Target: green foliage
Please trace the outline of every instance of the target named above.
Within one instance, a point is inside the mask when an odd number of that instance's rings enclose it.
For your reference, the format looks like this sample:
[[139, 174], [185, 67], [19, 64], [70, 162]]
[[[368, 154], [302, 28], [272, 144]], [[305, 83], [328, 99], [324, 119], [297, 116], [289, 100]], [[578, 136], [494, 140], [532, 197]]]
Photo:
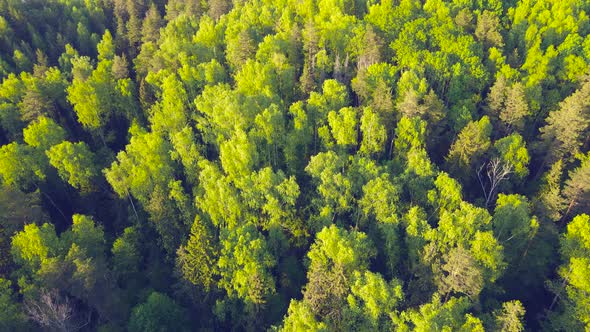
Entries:
[[338, 145], [347, 146], [353, 146], [357, 144], [357, 135], [358, 137], [357, 129], [358, 119], [357, 112], [351, 108], [343, 108], [337, 113], [333, 111], [328, 114], [328, 122], [331, 128], [332, 135]]
[[295, 300], [292, 300], [289, 306], [288, 313], [284, 321], [283, 326], [280, 330], [287, 332], [292, 332], [305, 330], [308, 331], [328, 331], [326, 323], [317, 320], [308, 305], [303, 302]]
[[513, 301], [502, 303], [502, 310], [497, 312], [495, 315], [495, 327], [497, 331], [508, 332], [517, 332], [524, 331], [523, 317], [525, 313], [525, 310], [521, 302], [517, 300]]
[[251, 173], [256, 162], [257, 156], [255, 147], [243, 131], [236, 131], [235, 135], [230, 139], [222, 143], [220, 147], [220, 159], [223, 169], [230, 179], [238, 179], [246, 176]]
[[325, 228], [317, 234], [315, 242], [307, 255], [311, 261], [310, 269], [334, 266], [334, 268], [341, 269], [344, 273], [349, 274], [355, 270], [362, 270], [368, 268], [368, 259], [374, 255], [371, 245], [367, 240], [365, 234], [358, 232], [348, 232], [333, 225]]
[[320, 210], [321, 217], [330, 217], [335, 213], [341, 213], [350, 210], [352, 201], [352, 186], [351, 182], [342, 171], [346, 163], [343, 159], [334, 152], [330, 151], [313, 156], [305, 169], [312, 177], [316, 178], [319, 183], [317, 189], [322, 199], [318, 203]]
[[209, 290], [215, 282], [214, 277], [216, 273], [215, 259], [217, 255], [217, 248], [210, 230], [206, 224], [197, 216], [191, 228], [191, 233], [187, 243], [179, 248], [177, 252], [177, 264], [182, 274], [183, 278], [195, 285], [202, 286], [205, 290]]
[[11, 285], [11, 281], [1, 278], [0, 279], [0, 311], [1, 309], [0, 318], [0, 328], [4, 330], [26, 330], [26, 318], [20, 306], [16, 303]]
[[411, 172], [419, 176], [425, 177], [432, 176], [434, 171], [433, 166], [429, 159], [425, 148], [426, 126], [426, 122], [417, 117], [409, 118], [405, 116], [400, 119], [396, 131], [396, 137], [394, 141], [395, 151], [397, 153], [396, 160], [401, 163], [405, 172], [409, 173]]
[[394, 279], [388, 283], [378, 274], [367, 271], [364, 274], [360, 272], [355, 272], [354, 277], [355, 281], [351, 288], [351, 294], [348, 295], [347, 300], [351, 312], [344, 314], [353, 316], [346, 319], [353, 322], [347, 327], [351, 329], [363, 329], [380, 330], [390, 328], [390, 319], [388, 315], [395, 310], [399, 303], [403, 298], [402, 287], [399, 281]]
[[431, 203], [441, 214], [445, 211], [452, 211], [459, 208], [462, 199], [461, 186], [457, 181], [444, 172], [440, 172], [435, 181], [434, 180], [435, 189], [428, 191], [428, 198]]
[[500, 194], [496, 203], [492, 223], [495, 237], [504, 245], [505, 250], [505, 254], [508, 260], [516, 260], [520, 255], [524, 255], [525, 246], [536, 234], [539, 227], [539, 223], [535, 217], [531, 215], [528, 201], [525, 196], [517, 195], [508, 195]]
[[447, 156], [447, 162], [455, 169], [467, 175], [473, 171], [473, 167], [478, 164], [491, 145], [490, 140], [490, 136], [492, 129], [488, 116], [484, 116], [478, 122], [471, 122], [464, 127], [451, 147]]
[[[308, 271], [308, 282], [305, 288], [303, 301], [317, 317], [332, 324], [336, 327], [341, 326], [344, 313], [346, 295], [351, 284], [355, 271], [367, 271], [369, 260], [374, 254], [374, 249], [364, 233], [346, 231], [333, 225], [325, 228], [317, 234], [316, 239], [307, 255], [310, 260], [310, 265]], [[325, 287], [328, 283], [332, 287]]]
[[563, 170], [563, 163], [561, 159], [551, 166], [550, 170], [543, 176], [541, 185], [538, 193], [534, 201], [535, 205], [535, 209], [541, 212], [541, 215], [550, 220], [556, 221], [561, 217], [561, 213], [564, 208], [566, 203], [565, 199], [562, 195], [561, 188], [561, 181]]
[[275, 259], [270, 253], [264, 238], [256, 229], [252, 224], [246, 224], [236, 229], [230, 230], [226, 229], [222, 230], [220, 242], [221, 247], [218, 265], [220, 276], [219, 287], [224, 288], [230, 297], [237, 297], [243, 300], [247, 305], [256, 307], [262, 305], [268, 301], [268, 297], [275, 292], [275, 282], [270, 269], [276, 265]]
[[565, 215], [571, 212], [580, 210], [583, 211], [590, 203], [590, 184], [587, 180], [590, 175], [590, 151], [587, 155], [579, 155], [578, 157], [581, 163], [580, 166], [574, 169], [569, 172], [569, 178], [565, 183], [563, 190], [563, 195], [568, 205]]
[[588, 98], [590, 98], [590, 81], [588, 81], [581, 88], [565, 99], [559, 105], [559, 109], [550, 112], [546, 120], [547, 124], [540, 129], [542, 142], [546, 152], [546, 157], [549, 162], [552, 163], [562, 158], [570, 158], [578, 153], [579, 149], [582, 144], [582, 140], [586, 132], [590, 122], [587, 112]]
[[184, 309], [166, 295], [156, 292], [152, 292], [148, 297], [146, 301], [134, 307], [127, 327], [129, 331], [148, 331], [152, 332], [168, 330], [181, 331], [188, 331], [186, 314]]
[[141, 254], [139, 251], [139, 235], [137, 230], [132, 227], [126, 227], [122, 235], [117, 238], [113, 243], [111, 251], [113, 258], [113, 270], [119, 279], [126, 281], [133, 277], [133, 274], [139, 272], [141, 260]]
[[169, 152], [170, 148], [170, 143], [157, 133], [153, 132], [147, 133], [136, 127], [132, 127], [135, 132], [125, 150], [118, 153], [116, 162], [115, 160], [110, 168], [103, 170], [106, 178], [118, 195], [122, 197], [132, 194], [145, 204], [148, 200], [157, 185], [166, 189], [169, 180], [173, 178], [173, 171], [172, 163]]
[[200, 185], [199, 188], [200, 193], [196, 196], [196, 202], [201, 210], [207, 213], [216, 227], [225, 226], [234, 227], [237, 223], [241, 216], [243, 208], [240, 204], [238, 194], [236, 188], [232, 186], [228, 178], [224, 176], [218, 166], [208, 161], [202, 161], [199, 165], [201, 169], [199, 180]]
[[547, 329], [573, 331], [588, 329], [588, 250], [584, 249], [590, 194], [590, 78], [590, 7], [586, 1], [348, 0], [337, 1], [199, 0], [57, 0], [45, 1], [0, 1], [0, 292], [0, 330], [30, 329], [108, 331], [228, 330], [349, 331], [514, 331]]
[[371, 108], [364, 108], [361, 118], [361, 123], [360, 127], [362, 135], [362, 142], [359, 150], [360, 152], [368, 155], [381, 153], [384, 149], [384, 144], [387, 139], [387, 133], [386, 128], [383, 124], [379, 115], [371, 110]]
[[161, 96], [160, 103], [151, 110], [151, 116], [152, 130], [155, 132], [160, 132], [174, 134], [182, 130], [188, 121], [187, 102], [187, 96], [183, 86], [174, 74], [164, 78], [164, 79], [161, 85]]
[[12, 186], [18, 188], [28, 189], [36, 183], [45, 180], [45, 176], [46, 161], [41, 158], [35, 149], [27, 145], [22, 145], [15, 142], [0, 147], [0, 175], [4, 184], [8, 186]]
[[113, 83], [109, 78], [108, 62], [100, 62], [101, 66], [90, 74], [89, 71], [92, 67], [90, 63], [90, 59], [86, 57], [82, 57], [77, 61], [72, 63], [74, 64], [73, 72], [84, 72], [83, 76], [74, 75], [74, 80], [72, 84], [68, 89], [68, 99], [73, 105], [79, 121], [83, 126], [93, 130], [101, 129], [106, 123], [111, 115], [110, 106], [112, 102], [108, 94], [109, 87], [105, 85]]
[[516, 176], [522, 179], [528, 175], [528, 166], [530, 158], [523, 138], [517, 133], [511, 135], [498, 140], [493, 144], [504, 164], [509, 166]]
[[473, 316], [467, 312], [470, 306], [469, 301], [465, 298], [453, 298], [443, 303], [439, 296], [434, 295], [430, 303], [425, 304], [416, 309], [405, 311], [398, 316], [392, 316], [395, 329], [401, 331], [445, 331], [449, 330], [470, 331], [484, 331], [483, 325], [480, 319]]
[[83, 192], [92, 190], [93, 182], [100, 173], [96, 167], [95, 156], [84, 142], [73, 143], [65, 141], [61, 143], [53, 146], [46, 152], [50, 164], [57, 169], [59, 175], [63, 180], [68, 182], [69, 184]]
[[101, 226], [97, 226], [92, 218], [84, 215], [75, 214], [73, 217], [73, 222], [71, 228], [71, 242], [79, 247], [88, 256], [94, 258], [100, 258], [104, 256], [106, 250], [105, 245], [104, 232]]
[[[427, 232], [424, 237], [431, 242], [424, 247], [425, 259], [433, 262], [434, 272], [442, 282], [439, 287], [443, 294], [452, 291], [466, 294], [470, 296], [477, 295], [486, 283], [493, 283], [502, 273], [506, 265], [504, 261], [503, 247], [493, 235], [491, 229], [492, 219], [486, 210], [475, 207], [465, 202], [461, 202], [458, 209], [448, 212], [443, 210], [437, 228]], [[470, 273], [464, 277], [468, 280], [461, 280], [464, 273], [459, 269], [467, 269]]]
[[557, 317], [556, 322], [557, 328], [570, 329], [581, 329], [588, 328], [590, 323], [590, 316], [587, 294], [590, 286], [588, 283], [590, 272], [589, 266], [590, 248], [590, 216], [583, 214], [575, 217], [567, 227], [567, 231], [563, 236], [561, 242], [561, 252], [563, 261], [563, 265], [559, 268], [559, 273], [564, 282], [561, 286], [565, 289], [555, 289], [559, 294], [563, 292], [565, 297], [562, 300], [562, 317]]
[[47, 259], [58, 254], [60, 250], [60, 244], [53, 225], [45, 223], [40, 227], [35, 224], [25, 225], [24, 230], [16, 234], [12, 239], [12, 253], [16, 263], [23, 265], [32, 270], [38, 269]]
[[386, 176], [382, 176], [369, 181], [363, 188], [363, 196], [359, 201], [359, 205], [366, 217], [367, 216], [373, 215], [378, 222], [385, 223], [398, 223], [398, 218], [397, 214], [399, 195], [399, 188], [392, 183]]
[[43, 151], [47, 150], [53, 146], [58, 144], [65, 140], [66, 136], [66, 132], [50, 118], [40, 117], [23, 130], [23, 139], [28, 145], [39, 149]]

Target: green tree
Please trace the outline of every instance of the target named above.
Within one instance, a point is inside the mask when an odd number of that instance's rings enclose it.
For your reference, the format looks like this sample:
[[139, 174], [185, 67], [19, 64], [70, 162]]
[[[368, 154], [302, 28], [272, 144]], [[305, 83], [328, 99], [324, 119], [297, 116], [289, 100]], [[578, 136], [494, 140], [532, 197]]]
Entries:
[[544, 216], [544, 218], [554, 221], [560, 220], [562, 212], [566, 206], [566, 199], [563, 197], [561, 185], [563, 172], [563, 164], [562, 160], [558, 160], [543, 177], [538, 193], [533, 202], [535, 207], [535, 210], [541, 212], [540, 216]]
[[326, 218], [332, 218], [334, 214], [348, 212], [352, 207], [352, 185], [350, 180], [342, 170], [347, 163], [344, 159], [332, 151], [320, 153], [312, 157], [305, 170], [318, 181], [317, 190], [321, 197], [316, 203], [320, 212], [320, 216]]
[[590, 151], [587, 155], [579, 155], [578, 157], [581, 163], [580, 166], [568, 172], [569, 178], [565, 183], [563, 190], [563, 195], [566, 200], [567, 208], [564, 213], [564, 217], [570, 213], [578, 210], [583, 211], [590, 203], [590, 184], [587, 180], [590, 175]]
[[26, 316], [24, 314], [22, 309], [15, 300], [12, 288], [11, 287], [11, 281], [1, 278], [0, 279], [0, 324], [0, 328], [6, 330], [27, 330]]
[[395, 311], [403, 298], [402, 287], [398, 279], [394, 279], [388, 282], [379, 274], [367, 271], [363, 273], [357, 271], [354, 274], [354, 281], [350, 293], [347, 297], [349, 309], [345, 313], [347, 329], [368, 330], [379, 330], [391, 328], [391, 321], [389, 315]]
[[303, 330], [308, 331], [328, 331], [326, 323], [317, 320], [314, 313], [313, 313], [308, 305], [304, 302], [295, 300], [291, 300], [288, 311], [280, 331], [290, 332], [301, 331]]
[[370, 108], [364, 108], [362, 112], [360, 129], [362, 134], [362, 140], [359, 152], [369, 155], [382, 153], [384, 150], [384, 145], [387, 139], [387, 131], [380, 116]]
[[275, 280], [270, 270], [276, 265], [276, 260], [270, 253], [265, 238], [252, 224], [248, 223], [233, 229], [222, 229], [220, 240], [221, 249], [218, 264], [220, 276], [219, 287], [225, 289], [229, 297], [236, 297], [244, 301], [246, 305], [246, 310], [249, 315], [255, 316], [276, 290]]
[[35, 271], [40, 268], [43, 263], [48, 259], [55, 256], [59, 253], [59, 240], [57, 236], [53, 225], [45, 223], [40, 227], [35, 224], [27, 224], [22, 231], [13, 236], [12, 241], [12, 246], [11, 251], [15, 262], [23, 266], [31, 271]]
[[452, 145], [447, 156], [447, 161], [452, 168], [457, 172], [461, 172], [461, 176], [469, 176], [473, 171], [473, 166], [478, 165], [490, 146], [490, 136], [492, 129], [488, 116], [484, 116], [478, 121], [469, 123], [461, 131]]
[[232, 138], [222, 143], [220, 147], [220, 159], [223, 169], [230, 179], [237, 180], [250, 174], [257, 162], [257, 155], [255, 146], [243, 131], [236, 131]]
[[46, 161], [41, 158], [35, 149], [27, 145], [22, 145], [15, 142], [0, 147], [0, 176], [5, 185], [20, 188], [27, 190], [34, 186], [39, 182], [45, 180]]
[[525, 248], [536, 234], [539, 227], [539, 223], [536, 218], [531, 213], [528, 200], [523, 195], [509, 195], [499, 194], [492, 221], [494, 235], [503, 246], [505, 255], [508, 262], [513, 262], [524, 254]]
[[199, 163], [201, 170], [199, 177], [199, 192], [196, 197], [196, 202], [200, 210], [207, 214], [216, 227], [224, 226], [229, 227], [235, 227], [242, 215], [243, 206], [240, 203], [238, 193], [236, 189], [231, 183], [228, 178], [224, 176], [218, 166], [208, 161], [204, 160]]
[[138, 304], [133, 310], [127, 326], [129, 331], [148, 331], [153, 332], [169, 330], [180, 331], [188, 331], [188, 322], [185, 310], [169, 297], [164, 294], [156, 292], [152, 292], [144, 303]]
[[[74, 79], [68, 90], [68, 99], [73, 105], [79, 121], [83, 126], [91, 130], [98, 130], [103, 128], [111, 115], [110, 106], [112, 102], [108, 95], [108, 87], [103, 86], [111, 82], [105, 81], [101, 74], [105, 74], [109, 71], [105, 67], [109, 65], [106, 60], [98, 70], [90, 76], [82, 76], [74, 75]], [[86, 57], [82, 57], [73, 63], [73, 72], [85, 70], [84, 75], [88, 75], [88, 68], [91, 68], [90, 59]], [[97, 90], [104, 93], [100, 95]]]
[[525, 330], [523, 320], [525, 312], [525, 309], [520, 301], [514, 300], [515, 301], [506, 302], [502, 304], [502, 309], [495, 313], [495, 327], [497, 331], [506, 332], [520, 332]]
[[161, 86], [161, 95], [160, 102], [152, 108], [150, 117], [151, 127], [154, 132], [160, 132], [172, 135], [182, 130], [188, 123], [189, 119], [188, 110], [186, 106], [188, 97], [182, 84], [174, 73], [163, 79]]
[[398, 207], [400, 189], [388, 179], [387, 175], [385, 174], [370, 181], [365, 185], [363, 187], [363, 196], [359, 201], [359, 205], [366, 217], [373, 215], [378, 222], [385, 223], [389, 223], [398, 224]]
[[[364, 271], [368, 269], [369, 260], [375, 253], [371, 244], [364, 233], [358, 232], [349, 232], [334, 225], [325, 228], [316, 235], [316, 239], [307, 255], [311, 262], [308, 271], [308, 282], [305, 287], [303, 300], [310, 308], [312, 312], [323, 320], [328, 322], [336, 328], [341, 327], [345, 305], [346, 297], [354, 271]], [[332, 287], [325, 287], [328, 283]]]
[[140, 270], [141, 257], [140, 246], [140, 235], [136, 227], [127, 227], [119, 237], [114, 241], [111, 249], [112, 257], [112, 269], [114, 274], [121, 284], [125, 284], [132, 283], [132, 279]]
[[64, 141], [66, 137], [65, 131], [51, 119], [46, 117], [39, 117], [23, 130], [23, 139], [28, 145], [39, 149], [43, 151], [47, 150], [51, 147]]
[[95, 187], [94, 183], [98, 176], [99, 172], [96, 166], [96, 160], [94, 154], [84, 142], [72, 143], [68, 141], [63, 141], [62, 143], [52, 146], [46, 153], [50, 164], [57, 169], [58, 173], [61, 178], [72, 186], [84, 192], [90, 191]]
[[452, 298], [447, 301], [443, 302], [438, 295], [434, 295], [430, 303], [425, 304], [416, 309], [410, 309], [392, 317], [394, 324], [394, 328], [404, 332], [409, 330], [422, 332], [431, 331], [445, 331], [449, 330], [472, 331], [485, 331], [482, 322], [468, 312], [471, 306], [470, 302], [465, 298]]
[[399, 121], [395, 131], [396, 137], [392, 143], [394, 148], [392, 152], [396, 154], [393, 160], [396, 171], [403, 173], [402, 177], [406, 191], [410, 195], [412, 200], [424, 202], [427, 196], [427, 192], [430, 188], [435, 174], [435, 166], [431, 161], [426, 150], [426, 122], [418, 117], [411, 118], [404, 116]]
[[546, 163], [552, 164], [558, 160], [563, 158], [570, 159], [578, 153], [583, 141], [587, 136], [587, 132], [590, 122], [587, 110], [588, 100], [590, 97], [590, 80], [583, 85], [583, 86], [561, 102], [558, 109], [551, 112], [546, 119], [547, 124], [540, 129], [541, 135], [541, 144], [546, 157]]
[[169, 152], [170, 150], [170, 143], [165, 140], [162, 136], [154, 132], [147, 133], [135, 125], [129, 130], [132, 134], [130, 141], [125, 150], [118, 153], [117, 158], [110, 167], [103, 171], [107, 180], [111, 185], [116, 193], [121, 197], [125, 197], [132, 194], [142, 203], [147, 205], [150, 197], [156, 186], [163, 188], [167, 188], [169, 182], [173, 177], [174, 170]]
[[27, 224], [34, 223], [40, 223], [47, 218], [43, 209], [39, 191], [29, 193], [25, 193], [17, 189], [5, 186], [0, 186], [0, 219], [0, 274], [9, 273], [12, 262], [10, 254], [10, 238]]
[[438, 213], [439, 215], [446, 211], [452, 211], [460, 207], [462, 199], [461, 185], [454, 179], [444, 172], [440, 172], [434, 182], [435, 189], [430, 190], [428, 193], [428, 199]]
[[499, 118], [504, 124], [508, 131], [516, 130], [517, 131], [522, 131], [524, 126], [524, 120], [530, 113], [523, 85], [520, 83], [516, 83], [509, 88], [506, 93], [506, 98], [504, 108], [500, 111]]
[[518, 178], [522, 179], [528, 175], [528, 166], [530, 158], [527, 150], [525, 141], [517, 132], [511, 135], [498, 140], [493, 144], [499, 156], [504, 164], [509, 166], [511, 170]]
[[74, 214], [72, 218], [71, 234], [71, 238], [67, 239], [76, 245], [90, 257], [97, 259], [102, 259], [105, 257], [106, 249], [106, 245], [104, 237], [104, 231], [102, 226], [96, 224], [92, 217], [76, 214]]
[[561, 298], [562, 312], [555, 319], [555, 328], [568, 329], [586, 329], [590, 327], [590, 314], [587, 295], [590, 288], [589, 280], [590, 272], [590, 248], [589, 244], [590, 234], [590, 216], [584, 214], [576, 216], [568, 225], [566, 233], [561, 237], [561, 248], [560, 250], [563, 262], [558, 271], [563, 282], [556, 286], [556, 299]]
[[328, 122], [330, 126], [332, 135], [338, 145], [347, 146], [357, 146], [358, 128], [358, 118], [357, 111], [350, 107], [346, 107], [339, 110], [338, 112], [332, 111], [328, 114]]
[[[440, 217], [437, 228], [427, 232], [424, 236], [429, 242], [423, 249], [425, 260], [431, 263], [437, 279], [446, 281], [440, 284], [446, 290], [454, 290], [468, 295], [472, 297], [486, 285], [494, 283], [502, 274], [506, 265], [504, 261], [503, 247], [494, 236], [491, 229], [492, 223], [492, 218], [485, 209], [475, 207], [462, 201], [458, 209], [450, 212], [443, 211]], [[456, 272], [463, 268], [468, 269], [472, 278], [462, 282], [462, 273]], [[444, 285], [460, 285], [464, 283], [467, 288], [460, 289], [456, 288], [448, 289]], [[478, 282], [472, 283], [480, 278], [480, 274], [483, 279], [483, 283]], [[480, 285], [473, 288], [469, 285]], [[453, 280], [454, 276], [458, 280]]]
[[186, 244], [179, 247], [177, 254], [176, 263], [182, 274], [183, 278], [195, 285], [203, 287], [208, 292], [215, 283], [214, 277], [217, 274], [215, 262], [218, 249], [209, 226], [197, 215], [191, 229], [190, 236]]
[[115, 56], [115, 52], [112, 35], [111, 34], [109, 30], [106, 30], [100, 42], [100, 43], [97, 44], [98, 58], [99, 61], [106, 60], [113, 60], [114, 56]]

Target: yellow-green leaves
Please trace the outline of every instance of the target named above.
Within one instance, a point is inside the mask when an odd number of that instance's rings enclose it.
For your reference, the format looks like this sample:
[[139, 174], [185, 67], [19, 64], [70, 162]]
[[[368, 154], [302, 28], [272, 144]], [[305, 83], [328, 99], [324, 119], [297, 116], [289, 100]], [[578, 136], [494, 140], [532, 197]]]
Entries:
[[504, 164], [509, 165], [517, 177], [522, 179], [528, 175], [528, 166], [530, 157], [529, 156], [524, 139], [517, 133], [511, 135], [498, 140], [493, 144]]
[[45, 180], [45, 173], [46, 161], [39, 155], [35, 149], [27, 145], [24, 145], [14, 142], [0, 147], [0, 177], [3, 183], [9, 186], [20, 187], [25, 189], [35, 184], [36, 182]]
[[131, 193], [142, 202], [146, 203], [154, 189], [158, 185], [162, 188], [167, 188], [169, 182], [173, 177], [173, 170], [171, 158], [169, 153], [170, 149], [170, 143], [157, 133], [145, 133], [137, 132], [131, 139], [130, 143], [126, 146], [126, 150], [118, 153], [117, 158], [110, 167], [103, 171], [107, 180], [119, 196], [124, 197]]
[[60, 177], [74, 187], [84, 192], [91, 191], [94, 185], [93, 183], [96, 179], [99, 173], [96, 167], [96, 161], [92, 152], [84, 142], [73, 143], [65, 141], [61, 143], [53, 146], [45, 152], [49, 159], [49, 163], [56, 168]]
[[338, 112], [332, 111], [328, 114], [328, 122], [330, 126], [332, 135], [338, 145], [345, 146], [356, 146], [358, 139], [358, 115], [356, 110], [351, 107], [346, 107], [339, 110]]
[[256, 229], [254, 225], [247, 224], [230, 230], [224, 229], [221, 235], [221, 250], [218, 265], [219, 271], [221, 278], [219, 285], [224, 288], [230, 297], [237, 297], [244, 300], [248, 304], [255, 306], [265, 304], [269, 296], [275, 292], [275, 281], [270, 269], [276, 264], [275, 259], [270, 253], [264, 237]]
[[16, 262], [25, 266], [33, 271], [41, 267], [41, 265], [46, 259], [54, 257], [61, 252], [60, 244], [53, 225], [45, 223], [40, 227], [35, 224], [25, 225], [24, 230], [16, 234], [12, 239], [12, 253]]
[[359, 232], [349, 232], [334, 225], [325, 228], [317, 234], [315, 243], [312, 246], [308, 254], [309, 259], [311, 260], [310, 271], [332, 266], [336, 269], [341, 270], [345, 273], [349, 274], [356, 270], [364, 270], [368, 268], [369, 260], [375, 253], [371, 243], [367, 238], [366, 234]]
[[[561, 251], [563, 260], [563, 264], [558, 271], [564, 281], [562, 285], [564, 285], [567, 298], [563, 300], [563, 306], [565, 310], [561, 321], [565, 324], [561, 328], [580, 329], [586, 329], [590, 328], [590, 308], [587, 294], [590, 292], [590, 216], [583, 214], [575, 217], [567, 227], [567, 231], [563, 236], [561, 242]], [[555, 291], [561, 291], [560, 288]]]
[[392, 183], [385, 174], [370, 181], [365, 185], [363, 187], [363, 194], [362, 198], [359, 202], [359, 207], [367, 217], [370, 216], [374, 216], [377, 221], [384, 223], [398, 223], [398, 218], [397, 214], [400, 189]]
[[39, 149], [43, 151], [48, 149], [54, 145], [62, 142], [66, 137], [66, 132], [50, 118], [42, 116], [27, 126], [23, 131], [24, 140], [28, 145]]
[[367, 155], [383, 153], [385, 143], [387, 139], [387, 130], [380, 115], [369, 108], [365, 108], [362, 113], [360, 129], [362, 133], [362, 140], [359, 152]]

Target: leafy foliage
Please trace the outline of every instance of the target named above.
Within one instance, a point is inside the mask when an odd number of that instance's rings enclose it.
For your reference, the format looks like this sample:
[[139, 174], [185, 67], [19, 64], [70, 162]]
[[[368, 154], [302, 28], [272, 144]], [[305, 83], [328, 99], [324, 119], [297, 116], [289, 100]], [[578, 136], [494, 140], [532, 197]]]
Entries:
[[590, 5], [580, 0], [483, 1], [401, 0], [284, 1], [174, 0], [13, 0], [0, 3], [0, 330], [166, 331], [170, 330], [277, 331], [463, 331], [588, 330], [588, 210], [590, 206]]

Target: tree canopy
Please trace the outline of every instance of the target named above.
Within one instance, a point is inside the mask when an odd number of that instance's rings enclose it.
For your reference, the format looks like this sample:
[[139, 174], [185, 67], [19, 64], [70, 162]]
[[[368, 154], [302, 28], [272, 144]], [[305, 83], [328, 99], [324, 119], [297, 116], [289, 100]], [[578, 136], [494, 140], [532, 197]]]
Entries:
[[427, 0], [270, 1], [266, 0], [0, 0], [0, 331], [380, 331], [580, 331], [590, 329], [590, 2], [577, 0]]

